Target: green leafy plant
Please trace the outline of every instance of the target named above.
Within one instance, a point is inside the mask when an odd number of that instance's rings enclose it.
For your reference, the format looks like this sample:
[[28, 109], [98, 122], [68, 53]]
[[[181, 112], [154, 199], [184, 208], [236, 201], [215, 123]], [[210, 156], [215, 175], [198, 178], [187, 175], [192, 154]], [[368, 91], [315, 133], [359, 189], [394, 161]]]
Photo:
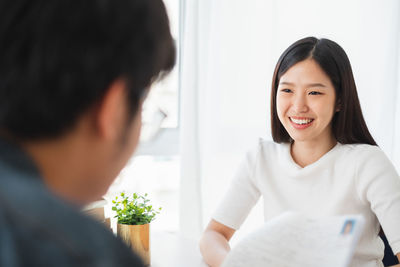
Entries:
[[150, 223], [160, 211], [162, 209], [155, 210], [151, 204], [150, 206], [150, 201], [147, 197], [147, 192], [144, 196], [134, 193], [131, 197], [126, 195], [123, 191], [120, 194], [120, 199], [118, 196], [111, 202], [113, 203], [112, 210], [116, 212], [115, 218], [118, 218], [118, 224], [137, 225], [141, 225]]

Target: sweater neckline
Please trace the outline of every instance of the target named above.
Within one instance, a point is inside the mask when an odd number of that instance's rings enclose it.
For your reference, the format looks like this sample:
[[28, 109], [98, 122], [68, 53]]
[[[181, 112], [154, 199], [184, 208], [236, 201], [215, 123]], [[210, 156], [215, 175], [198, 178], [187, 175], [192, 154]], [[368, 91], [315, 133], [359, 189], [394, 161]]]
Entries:
[[341, 145], [338, 141], [335, 146], [327, 152], [316, 161], [304, 167], [299, 166], [294, 160], [291, 154], [291, 144], [289, 143], [285, 144], [285, 152], [284, 154], [290, 166], [290, 168], [298, 172], [310, 170], [317, 168], [319, 168], [332, 157], [332, 156], [340, 147]]

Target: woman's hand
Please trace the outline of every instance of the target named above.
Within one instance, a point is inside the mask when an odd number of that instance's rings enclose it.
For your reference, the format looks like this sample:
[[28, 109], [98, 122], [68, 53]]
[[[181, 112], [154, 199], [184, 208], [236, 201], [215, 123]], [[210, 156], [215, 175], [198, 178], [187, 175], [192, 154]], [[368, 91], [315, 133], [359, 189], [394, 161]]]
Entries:
[[[400, 267], [400, 264], [396, 264], [398, 265], [388, 266], [391, 267]], [[399, 254], [398, 252], [397, 257], [400, 263], [400, 252]]]
[[212, 219], [204, 232], [202, 237], [200, 241], [200, 250], [203, 256], [205, 262], [212, 267], [217, 267], [221, 266], [226, 257], [230, 250], [229, 241], [234, 234], [235, 230], [220, 223]]

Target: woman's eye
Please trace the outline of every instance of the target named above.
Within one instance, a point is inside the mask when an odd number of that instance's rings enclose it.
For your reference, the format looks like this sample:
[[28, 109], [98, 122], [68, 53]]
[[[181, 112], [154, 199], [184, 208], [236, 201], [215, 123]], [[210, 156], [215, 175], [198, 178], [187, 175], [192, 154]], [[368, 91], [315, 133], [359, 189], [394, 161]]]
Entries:
[[309, 92], [309, 95], [321, 95], [321, 93], [317, 91], [313, 91]]
[[282, 89], [279, 91], [287, 93], [293, 92], [289, 89]]

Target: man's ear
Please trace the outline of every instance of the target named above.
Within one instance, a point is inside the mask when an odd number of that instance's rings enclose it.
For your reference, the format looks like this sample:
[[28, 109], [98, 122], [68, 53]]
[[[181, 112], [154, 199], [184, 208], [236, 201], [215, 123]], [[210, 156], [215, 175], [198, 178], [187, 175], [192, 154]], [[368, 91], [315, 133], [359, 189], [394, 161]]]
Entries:
[[126, 118], [126, 85], [124, 81], [120, 79], [113, 81], [109, 87], [98, 106], [97, 114], [95, 114], [96, 126], [99, 136], [108, 140], [118, 138], [124, 126]]

